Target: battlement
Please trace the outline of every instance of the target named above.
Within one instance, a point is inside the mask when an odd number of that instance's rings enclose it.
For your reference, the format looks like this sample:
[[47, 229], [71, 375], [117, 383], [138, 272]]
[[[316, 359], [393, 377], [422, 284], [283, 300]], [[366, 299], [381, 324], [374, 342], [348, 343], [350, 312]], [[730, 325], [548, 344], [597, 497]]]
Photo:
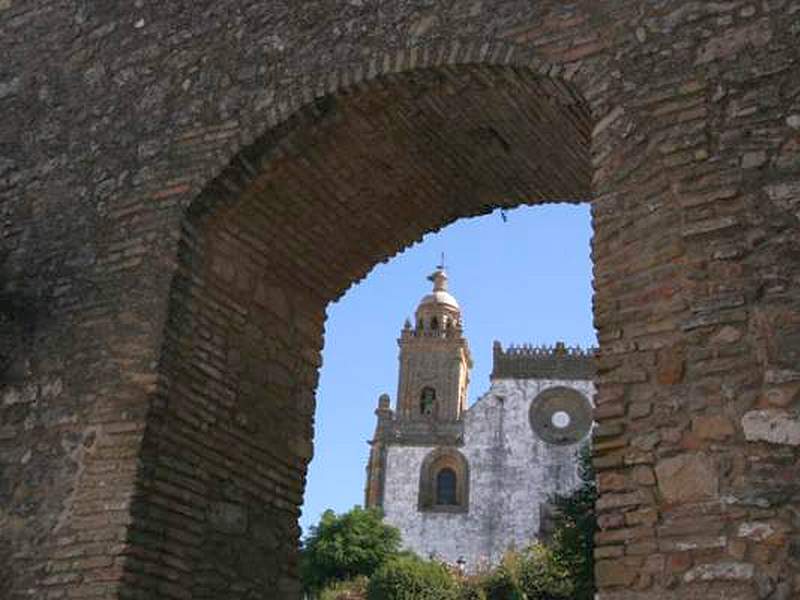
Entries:
[[493, 347], [493, 362], [492, 379], [544, 379], [589, 380], [595, 377], [594, 358], [597, 348], [568, 347], [561, 341], [552, 346], [511, 345], [504, 350], [500, 342], [495, 340]]

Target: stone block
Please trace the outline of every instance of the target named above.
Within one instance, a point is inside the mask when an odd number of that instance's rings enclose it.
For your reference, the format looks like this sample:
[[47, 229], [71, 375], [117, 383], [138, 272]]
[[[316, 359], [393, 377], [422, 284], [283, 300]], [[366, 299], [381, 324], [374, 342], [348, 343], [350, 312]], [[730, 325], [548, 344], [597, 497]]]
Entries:
[[617, 472], [607, 472], [605, 473], [601, 473], [597, 475], [597, 481], [599, 492], [604, 493], [610, 491], [616, 491], [625, 490], [627, 487], [627, 479], [624, 474]]
[[630, 444], [633, 447], [643, 451], [649, 451], [654, 449], [658, 444], [661, 438], [659, 431], [651, 431], [637, 436], [631, 439]]
[[754, 152], [749, 152], [743, 155], [741, 161], [741, 167], [744, 169], [756, 168], [764, 165], [767, 161], [767, 155], [765, 151], [756, 151]]
[[615, 545], [610, 545], [606, 546], [598, 546], [594, 548], [594, 556], [596, 560], [607, 558], [615, 558], [623, 556], [625, 552], [625, 548], [623, 546]]
[[675, 552], [706, 551], [720, 549], [726, 547], [728, 540], [725, 536], [691, 535], [686, 537], [677, 539], [661, 539], [659, 542], [659, 549], [663, 552]]
[[674, 385], [679, 383], [683, 380], [685, 369], [685, 355], [683, 349], [679, 348], [673, 348], [662, 356], [658, 366], [657, 377], [658, 384], [667, 385]]
[[629, 414], [632, 419], [637, 419], [645, 417], [650, 415], [652, 411], [652, 403], [648, 402], [646, 403], [634, 403], [630, 405], [629, 410]]
[[729, 344], [737, 342], [741, 339], [742, 333], [739, 329], [733, 326], [727, 325], [721, 328], [718, 332], [711, 337], [710, 342], [715, 345]]
[[800, 420], [795, 414], [777, 409], [751, 410], [743, 416], [741, 421], [746, 440], [754, 442], [761, 441], [773, 444], [800, 446]]
[[646, 508], [625, 513], [625, 521], [628, 526], [646, 525], [649, 526], [655, 525], [658, 519], [658, 511], [653, 508]]
[[638, 484], [646, 486], [651, 486], [656, 484], [656, 479], [652, 467], [644, 465], [637, 465], [632, 472], [632, 479]]
[[595, 567], [595, 576], [598, 585], [603, 587], [620, 586], [629, 586], [636, 580], [637, 574], [636, 568], [623, 559], [615, 560], [601, 560], [596, 562]]
[[768, 522], [746, 522], [740, 524], [737, 531], [738, 537], [745, 538], [760, 542], [768, 539], [773, 536], [776, 532], [775, 528]]
[[622, 528], [626, 523], [624, 514], [618, 513], [611, 513], [609, 514], [599, 515], [597, 518], [598, 527], [602, 530]]
[[714, 498], [718, 495], [718, 473], [713, 460], [704, 454], [700, 453], [678, 455], [674, 457], [660, 460], [655, 467], [659, 492], [668, 503], [679, 503], [703, 500]]
[[735, 559], [740, 561], [744, 559], [747, 549], [747, 543], [743, 540], [738, 539], [734, 540], [730, 540], [726, 549], [728, 554]]
[[600, 511], [626, 507], [636, 506], [642, 504], [648, 503], [649, 499], [643, 491], [635, 491], [637, 492], [612, 494], [602, 494], [597, 501], [597, 510]]
[[720, 440], [726, 439], [734, 434], [734, 428], [732, 422], [727, 417], [720, 415], [710, 415], [694, 417], [692, 421], [692, 432], [701, 439]]
[[722, 562], [711, 564], [704, 564], [696, 566], [685, 573], [683, 578], [686, 583], [717, 581], [749, 581], [753, 579], [755, 572], [755, 568], [753, 564], [742, 562]]
[[667, 555], [667, 559], [665, 565], [665, 570], [670, 573], [681, 573], [686, 571], [691, 567], [692, 563], [691, 553], [684, 551], [680, 552], [674, 552]]

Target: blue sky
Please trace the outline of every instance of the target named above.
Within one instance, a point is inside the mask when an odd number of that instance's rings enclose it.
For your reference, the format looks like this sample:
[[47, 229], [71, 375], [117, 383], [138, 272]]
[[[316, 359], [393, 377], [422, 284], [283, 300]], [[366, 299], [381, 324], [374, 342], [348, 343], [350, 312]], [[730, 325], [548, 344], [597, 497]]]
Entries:
[[507, 210], [505, 222], [499, 212], [477, 218], [460, 220], [403, 252], [386, 264], [377, 265], [367, 278], [328, 308], [323, 363], [317, 397], [315, 456], [310, 468], [301, 523], [304, 533], [328, 507], [340, 512], [362, 503], [368, 446], [375, 424], [374, 410], [380, 393], [389, 393], [394, 408], [397, 382], [398, 350], [396, 341], [406, 317], [412, 317], [418, 301], [432, 288], [426, 278], [439, 262], [441, 253], [445, 253], [450, 289], [461, 305], [465, 331], [474, 359], [469, 395], [470, 405], [488, 389], [493, 339], [502, 341], [504, 347], [511, 343], [551, 344], [559, 340], [588, 347], [596, 343], [591, 311], [590, 217], [588, 204], [575, 205], [559, 204]]

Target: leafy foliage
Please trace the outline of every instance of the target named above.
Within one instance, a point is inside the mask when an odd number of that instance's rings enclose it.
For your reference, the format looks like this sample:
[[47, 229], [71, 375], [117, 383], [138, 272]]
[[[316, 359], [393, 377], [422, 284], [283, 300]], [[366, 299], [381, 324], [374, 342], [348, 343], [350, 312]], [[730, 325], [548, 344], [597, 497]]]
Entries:
[[435, 561], [424, 561], [415, 556], [403, 555], [389, 561], [376, 571], [369, 580], [367, 600], [458, 600], [459, 596], [458, 584], [445, 565]]
[[522, 594], [516, 574], [505, 565], [500, 565], [486, 576], [483, 581], [482, 587], [487, 600], [524, 600]]
[[318, 525], [311, 528], [309, 535], [305, 540], [301, 555], [301, 577], [307, 590], [316, 592], [334, 582], [349, 580], [361, 576], [369, 577], [388, 560], [398, 555], [401, 541], [399, 530], [384, 523], [381, 512], [376, 509], [365, 509], [357, 506], [347, 512], [339, 515], [329, 509], [323, 514]]
[[487, 597], [482, 585], [482, 580], [477, 577], [472, 577], [470, 578], [465, 578], [460, 582], [459, 597], [458, 595], [459, 600], [487, 600]]
[[520, 565], [518, 569], [519, 585], [525, 597], [529, 600], [573, 600], [575, 587], [574, 578], [568, 567], [553, 550], [541, 544], [537, 544], [528, 549], [520, 558]]
[[361, 576], [352, 580], [334, 583], [322, 590], [318, 596], [318, 600], [365, 600], [368, 581], [366, 577]]
[[523, 551], [508, 551], [500, 565], [479, 577], [477, 588], [485, 595], [481, 596], [469, 589], [470, 596], [462, 596], [466, 598], [484, 598], [488, 600], [572, 600], [573, 586], [571, 574], [547, 546], [536, 544]]
[[567, 569], [574, 582], [574, 600], [592, 600], [595, 594], [594, 567], [594, 534], [597, 528], [597, 521], [595, 507], [597, 496], [597, 490], [594, 471], [591, 460], [591, 449], [588, 444], [581, 449], [580, 464], [581, 486], [570, 495], [556, 498], [555, 503], [559, 509], [551, 544], [555, 560]]

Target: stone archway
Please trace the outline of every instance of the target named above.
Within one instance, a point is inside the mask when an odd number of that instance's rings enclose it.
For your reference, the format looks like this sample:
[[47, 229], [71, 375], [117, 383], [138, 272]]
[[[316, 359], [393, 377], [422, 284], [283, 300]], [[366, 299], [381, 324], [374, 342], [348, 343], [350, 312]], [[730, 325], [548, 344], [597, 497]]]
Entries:
[[[798, 272], [798, 60], [796, 2], [589, 1], [572, 3], [507, 0], [446, 3], [352, 2], [332, 12], [327, 4], [196, 2], [191, 10], [137, 3], [97, 11], [0, 1], [0, 49], [6, 58], [0, 80], [0, 103], [14, 118], [0, 122], [0, 196], [4, 203], [4, 287], [30, 306], [24, 325], [4, 306], [0, 339], [15, 352], [13, 376], [2, 381], [0, 520], [0, 593], [13, 598], [45, 593], [113, 597], [285, 596], [295, 592], [290, 543], [310, 445], [313, 396], [325, 303], [425, 231], [493, 205], [593, 197], [596, 318], [600, 339], [596, 457], [601, 490], [597, 569], [603, 600], [786, 598], [798, 593]], [[539, 116], [553, 117], [559, 137], [542, 137]], [[447, 127], [455, 117], [481, 124], [470, 134]], [[31, 37], [25, 28], [40, 13], [51, 25]], [[379, 134], [388, 130], [401, 153], [394, 157]], [[369, 179], [357, 182], [346, 167], [359, 164]], [[544, 166], [524, 160], [537, 152], [551, 158]], [[426, 159], [414, 180], [409, 157]], [[258, 197], [278, 198], [266, 213]], [[275, 403], [256, 402], [265, 389]], [[251, 546], [230, 541], [245, 534]]]
[[[482, 65], [420, 69], [382, 77], [316, 101], [251, 148], [198, 199], [185, 224], [161, 366], [165, 402], [152, 413], [154, 425], [143, 442], [154, 478], [143, 482], [133, 530], [153, 526], [152, 506], [166, 504], [207, 515], [197, 526], [198, 554], [190, 570], [215, 573], [219, 589], [201, 579], [186, 580], [192, 594], [224, 593], [232, 572], [244, 594], [263, 589], [286, 596], [296, 593], [294, 562], [298, 516], [306, 465], [310, 459], [315, 390], [326, 305], [372, 267], [435, 228], [458, 218], [522, 203], [589, 197], [589, 118], [585, 104], [563, 82], [556, 85], [527, 69]], [[171, 483], [174, 461], [195, 474], [182, 473], [180, 489], [194, 492], [181, 497]], [[155, 557], [177, 541], [167, 535], [152, 548]]]

